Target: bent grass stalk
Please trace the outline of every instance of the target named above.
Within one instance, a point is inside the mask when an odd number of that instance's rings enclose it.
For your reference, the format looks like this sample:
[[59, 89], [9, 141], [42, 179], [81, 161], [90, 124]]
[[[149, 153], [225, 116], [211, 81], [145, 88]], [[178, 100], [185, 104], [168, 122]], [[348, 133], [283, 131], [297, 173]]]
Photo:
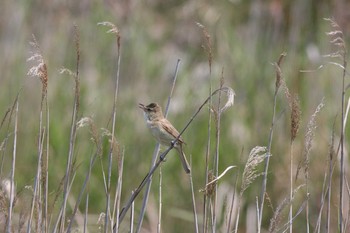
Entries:
[[[146, 187], [144, 196], [139, 217], [137, 224], [136, 233], [140, 232], [142, 223], [143, 221], [147, 205], [151, 186], [152, 182], [152, 178], [151, 176], [148, 182]], [[173, 94], [177, 78], [179, 68], [181, 60], [179, 59], [178, 58], [172, 82], [172, 85], [165, 110], [164, 115], [165, 119], [167, 117]], [[161, 144], [157, 143], [154, 150], [152, 157], [151, 163], [151, 167], [155, 165], [159, 152], [160, 145]]]

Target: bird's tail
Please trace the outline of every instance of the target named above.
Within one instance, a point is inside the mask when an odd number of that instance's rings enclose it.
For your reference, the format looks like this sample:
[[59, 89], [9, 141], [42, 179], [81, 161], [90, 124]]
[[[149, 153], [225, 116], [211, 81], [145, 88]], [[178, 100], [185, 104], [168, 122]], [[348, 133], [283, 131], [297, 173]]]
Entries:
[[181, 143], [178, 147], [175, 147], [178, 152], [182, 165], [186, 173], [189, 174], [191, 172], [189, 164], [183, 151]]

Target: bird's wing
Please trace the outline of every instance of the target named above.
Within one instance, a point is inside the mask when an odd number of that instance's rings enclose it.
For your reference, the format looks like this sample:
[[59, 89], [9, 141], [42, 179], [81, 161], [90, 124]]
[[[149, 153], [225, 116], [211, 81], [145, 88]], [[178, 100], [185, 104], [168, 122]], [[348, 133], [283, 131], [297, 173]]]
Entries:
[[[160, 121], [161, 125], [168, 133], [174, 137], [174, 139], [178, 137], [179, 133], [168, 120], [164, 118]], [[181, 136], [178, 140], [181, 143], [185, 143], [183, 139], [182, 138]]]

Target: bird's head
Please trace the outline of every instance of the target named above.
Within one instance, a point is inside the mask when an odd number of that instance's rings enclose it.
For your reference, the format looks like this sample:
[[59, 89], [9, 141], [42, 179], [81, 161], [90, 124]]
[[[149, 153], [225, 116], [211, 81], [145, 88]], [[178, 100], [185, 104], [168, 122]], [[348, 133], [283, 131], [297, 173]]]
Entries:
[[151, 120], [159, 117], [163, 117], [163, 114], [160, 106], [156, 103], [150, 103], [150, 104], [146, 106], [143, 104], [139, 103], [139, 108], [141, 108], [144, 112], [148, 119]]

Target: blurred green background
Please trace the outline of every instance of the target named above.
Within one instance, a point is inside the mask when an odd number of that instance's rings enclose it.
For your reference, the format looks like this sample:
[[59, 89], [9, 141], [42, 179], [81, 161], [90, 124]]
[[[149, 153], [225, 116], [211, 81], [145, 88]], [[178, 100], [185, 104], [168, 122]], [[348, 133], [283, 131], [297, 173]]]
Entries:
[[[159, 102], [164, 108], [170, 90], [177, 59], [181, 59], [178, 78], [168, 117], [180, 131], [208, 95], [210, 82], [214, 88], [219, 87], [222, 68], [224, 72], [225, 85], [231, 86], [236, 92], [235, 106], [222, 115], [220, 154], [220, 171], [231, 165], [239, 166], [234, 173], [241, 174], [250, 149], [257, 145], [266, 146], [271, 122], [275, 79], [275, 71], [271, 63], [276, 61], [282, 52], [288, 53], [281, 68], [291, 92], [299, 94], [302, 111], [302, 124], [295, 143], [296, 165], [302, 156], [306, 126], [310, 117], [324, 96], [326, 105], [318, 117], [310, 168], [312, 185], [311, 198], [313, 206], [312, 226], [316, 221], [328, 151], [334, 121], [336, 121], [335, 135], [338, 140], [342, 72], [341, 68], [325, 64], [331, 60], [322, 56], [336, 50], [325, 33], [333, 29], [323, 18], [334, 18], [343, 29], [347, 42], [350, 28], [349, 2], [345, 0], [311, 1], [268, 0], [244, 1], [240, 0], [222, 1], [126, 1], [97, 1], [91, 0], [69, 1], [50, 1], [2, 0], [0, 10], [0, 111], [2, 118], [20, 90], [17, 159], [15, 178], [17, 189], [33, 184], [37, 162], [37, 142], [41, 93], [41, 80], [26, 75], [28, 70], [33, 64], [26, 61], [33, 50], [29, 44], [34, 33], [48, 67], [49, 79], [48, 92], [50, 115], [50, 138], [49, 185], [52, 193], [56, 190], [65, 170], [69, 145], [69, 135], [74, 95], [74, 80], [66, 75], [59, 74], [59, 69], [65, 67], [74, 71], [76, 62], [74, 38], [74, 24], [78, 25], [81, 53], [80, 73], [81, 89], [79, 117], [92, 117], [97, 128], [110, 128], [116, 70], [116, 45], [114, 36], [106, 33], [108, 28], [97, 26], [97, 22], [110, 21], [120, 29], [121, 45], [120, 88], [118, 92], [116, 138], [125, 152], [122, 204], [126, 201], [132, 190], [136, 188], [149, 169], [155, 141], [146, 128], [141, 110], [137, 108], [138, 103]], [[163, 232], [188, 232], [193, 231], [190, 191], [186, 176], [173, 151], [163, 167]], [[290, 134], [290, 120], [288, 104], [281, 90], [277, 103], [278, 119], [273, 140], [271, 165], [267, 191], [275, 207], [288, 195]], [[183, 136], [187, 144], [185, 149], [187, 156], [192, 155], [194, 184], [198, 210], [202, 212], [202, 195], [196, 191], [204, 186], [204, 167], [208, 116], [206, 107]], [[87, 171], [89, 160], [95, 149], [87, 129], [79, 129], [75, 153], [78, 168], [72, 193], [77, 194]], [[91, 179], [89, 212], [96, 215], [104, 211], [105, 198], [101, 166], [99, 161], [94, 167]], [[260, 193], [261, 183], [259, 178], [246, 193], [241, 216], [241, 231], [246, 232], [245, 223], [250, 206], [255, 206], [255, 197]], [[152, 214], [157, 213], [158, 175], [154, 179], [145, 229], [154, 229]], [[202, 47], [206, 41], [197, 22], [205, 26], [211, 38], [213, 58], [212, 71], [210, 76], [206, 51]], [[1, 151], [2, 161], [1, 179], [8, 177], [10, 173], [12, 148], [9, 144], [5, 150]], [[230, 193], [234, 184], [233, 175], [228, 175], [222, 181], [222, 187], [227, 187]], [[271, 208], [267, 208], [263, 226], [267, 229], [272, 213]], [[0, 132], [1, 142], [8, 136], [12, 143], [14, 137], [3, 128]], [[108, 144], [106, 140], [102, 162], [106, 171]], [[112, 182], [116, 183], [117, 170], [115, 163]], [[137, 198], [136, 209], [139, 208], [141, 198]], [[312, 72], [299, 72], [302, 70], [316, 70]], [[303, 219], [299, 223], [303, 230]], [[326, 65], [321, 69], [317, 70], [320, 65]], [[336, 225], [336, 215], [332, 220]]]

